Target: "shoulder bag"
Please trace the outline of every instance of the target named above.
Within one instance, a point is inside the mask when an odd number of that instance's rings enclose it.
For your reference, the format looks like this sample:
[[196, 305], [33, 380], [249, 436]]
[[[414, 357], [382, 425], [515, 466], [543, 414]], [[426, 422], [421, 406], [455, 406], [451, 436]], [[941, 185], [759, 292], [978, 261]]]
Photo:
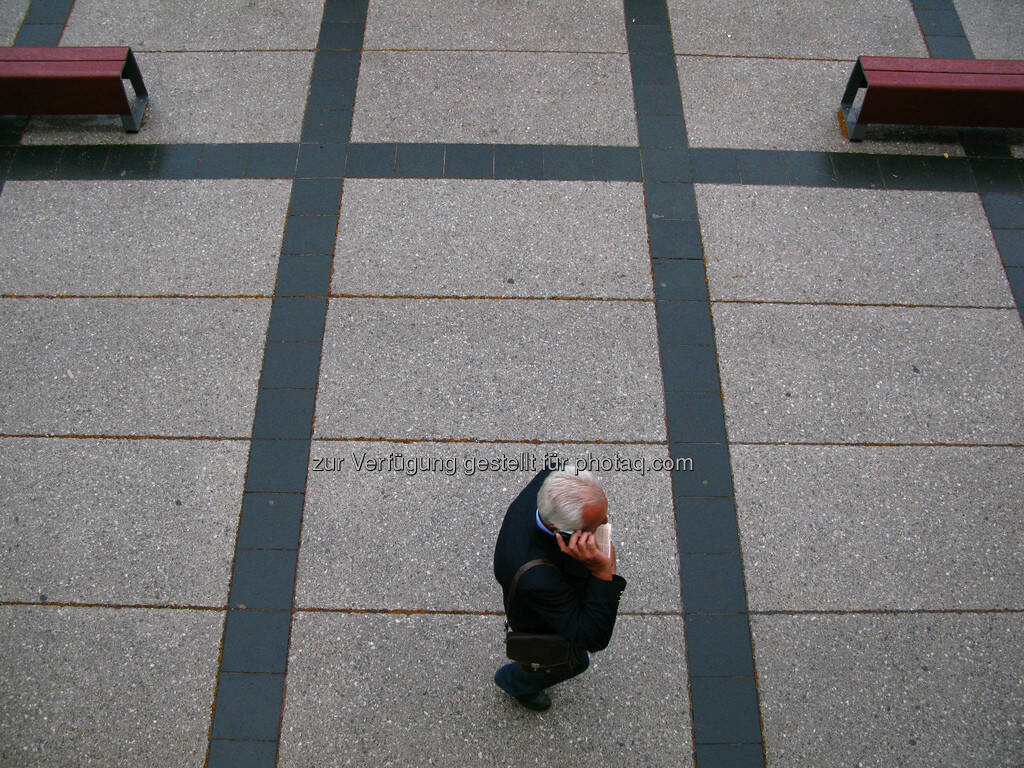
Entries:
[[506, 653], [509, 658], [517, 662], [527, 671], [549, 673], [573, 669], [576, 662], [576, 654], [573, 645], [561, 635], [512, 631], [508, 620], [519, 580], [523, 573], [533, 567], [540, 565], [556, 566], [547, 559], [536, 559], [526, 563], [518, 569], [511, 584], [506, 605]]

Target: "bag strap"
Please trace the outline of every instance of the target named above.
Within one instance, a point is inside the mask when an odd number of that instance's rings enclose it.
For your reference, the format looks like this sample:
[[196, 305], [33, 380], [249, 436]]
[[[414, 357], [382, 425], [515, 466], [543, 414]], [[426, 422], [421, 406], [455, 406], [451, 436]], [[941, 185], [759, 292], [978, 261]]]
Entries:
[[506, 623], [515, 594], [520, 577], [528, 570], [536, 566], [546, 564], [554, 567], [554, 563], [546, 559], [535, 559], [524, 564], [518, 569], [513, 578], [506, 603]]

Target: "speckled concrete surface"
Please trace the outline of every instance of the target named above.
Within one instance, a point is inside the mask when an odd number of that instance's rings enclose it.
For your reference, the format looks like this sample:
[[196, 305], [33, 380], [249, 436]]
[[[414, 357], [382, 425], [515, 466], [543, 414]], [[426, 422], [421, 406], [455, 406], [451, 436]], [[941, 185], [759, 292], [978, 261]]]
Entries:
[[0, 491], [0, 505], [14, 513], [0, 518], [0, 547], [5, 553], [0, 564], [0, 598], [4, 601], [223, 606], [226, 602], [248, 446], [247, 441], [73, 440], [0, 438], [0, 471], [8, 480]]
[[1024, 744], [1020, 737], [1024, 723], [1024, 662], [1017, 643], [1024, 626], [1020, 614], [894, 614], [886, 615], [755, 616], [751, 624], [758, 667], [769, 766], [817, 765], [823, 754], [836, 764], [879, 767], [897, 764], [917, 768], [939, 765], [1015, 765], [1024, 760]]
[[1015, 310], [993, 310], [716, 303], [713, 309], [729, 438], [733, 441], [777, 442], [1021, 444], [1024, 440], [1024, 331]]
[[911, 4], [872, 0], [851, 5], [840, 0], [774, 0], [754, 4], [743, 0], [670, 0], [668, 4], [676, 54], [710, 54], [789, 58], [856, 59], [858, 55], [891, 56], [928, 56]]
[[121, 768], [156, 768], [169, 765], [198, 768], [204, 765], [210, 709], [212, 705], [223, 616], [221, 611], [186, 611], [5, 605], [0, 610], [5, 631], [0, 634], [0, 727], [4, 764], [38, 768], [60, 765], [102, 765]]
[[439, 180], [350, 180], [345, 182], [343, 212], [338, 232], [332, 287], [334, 294], [365, 294], [560, 297], [564, 296], [652, 298], [652, 292], [642, 185], [637, 183]]
[[977, 194], [967, 193], [918, 192], [723, 185], [698, 185], [697, 191], [711, 299], [1014, 307], [1014, 301]]
[[[298, 607], [419, 609], [502, 610], [501, 592], [492, 576], [493, 546], [507, 507], [540, 468], [548, 451], [593, 466], [608, 495], [619, 569], [630, 581], [621, 603], [622, 611], [678, 610], [679, 595], [678, 560], [675, 550], [670, 475], [650, 468], [669, 456], [665, 449], [634, 446], [493, 444], [485, 446], [442, 443], [401, 444], [345, 441], [315, 443], [312, 453], [296, 599]], [[632, 469], [616, 473], [599, 471], [602, 463], [618, 458]], [[418, 536], [417, 531], [436, 532]]]
[[135, 134], [125, 133], [119, 116], [33, 116], [23, 137], [23, 144], [122, 144], [250, 142], [293, 142], [299, 139], [304, 104], [314, 55], [306, 51], [146, 52], [136, 56], [150, 97], [140, 132]]
[[0, 431], [7, 434], [150, 435], [246, 437], [250, 436], [263, 341], [267, 326], [270, 300], [74, 299], [55, 300], [13, 299], [0, 302], [0, 325], [8, 330], [0, 339], [0, 358], [13, 362], [0, 369], [0, 389], [20, 395], [0, 402]]
[[[665, 440], [664, 406], [652, 306], [648, 303], [592, 301], [529, 301], [333, 299], [328, 310], [314, 434], [318, 437], [348, 437], [421, 440], [463, 438], [495, 440], [546, 439], [548, 435], [564, 440]], [[570, 355], [567, 350], [592, 352]]]
[[459, 765], [516, 766], [528, 761], [547, 766], [575, 766], [588, 761], [616, 767], [665, 764], [692, 766], [692, 751], [688, 721], [682, 623], [680, 617], [619, 617], [610, 648], [593, 656], [588, 672], [551, 690], [556, 709], [539, 715], [517, 705], [491, 681], [495, 670], [502, 662], [503, 625], [500, 616], [473, 616], [301, 613], [296, 616], [289, 658], [289, 681], [281, 737], [280, 766], [331, 762], [337, 765], [389, 764], [394, 766]]
[[26, 295], [207, 295], [272, 294], [290, 186], [288, 181], [221, 180], [215, 181], [187, 180], [183, 181], [90, 181], [8, 182], [0, 201], [0, 293]]
[[1020, 510], [1024, 509], [1024, 448], [997, 448], [735, 445], [731, 448], [750, 604], [754, 610], [1020, 610], [1024, 604], [1024, 545], [1019, 532]]
[[352, 141], [584, 144], [599, 145], [636, 145], [637, 138], [628, 59], [624, 54], [596, 54], [485, 52], [366, 51], [363, 55], [353, 118]]
[[380, 0], [370, 4], [364, 43], [366, 49], [502, 50], [595, 52], [627, 52], [621, 3], [610, 0], [572, 0], [556, 3], [509, 4], [490, 0], [453, 0], [442, 5], [424, 1]]
[[240, 0], [215, 0], [198, 4], [176, 4], [153, 0], [143, 0], [126, 4], [117, 0], [76, 0], [62, 38], [63, 45], [129, 45], [135, 50], [151, 51], [170, 50], [210, 51], [215, 50], [236, 51], [310, 49], [315, 47], [323, 8], [303, 0], [276, 0], [272, 2], [244, 2]]

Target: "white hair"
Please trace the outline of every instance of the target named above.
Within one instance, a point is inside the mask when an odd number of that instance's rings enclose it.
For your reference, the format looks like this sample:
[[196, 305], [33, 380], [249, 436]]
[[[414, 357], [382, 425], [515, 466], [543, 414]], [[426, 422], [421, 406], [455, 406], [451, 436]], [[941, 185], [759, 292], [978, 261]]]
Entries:
[[583, 512], [586, 507], [600, 503], [606, 503], [606, 497], [599, 483], [588, 470], [580, 470], [575, 463], [567, 465], [563, 470], [553, 472], [546, 477], [538, 491], [538, 507], [542, 520], [564, 531], [574, 531], [584, 527]]

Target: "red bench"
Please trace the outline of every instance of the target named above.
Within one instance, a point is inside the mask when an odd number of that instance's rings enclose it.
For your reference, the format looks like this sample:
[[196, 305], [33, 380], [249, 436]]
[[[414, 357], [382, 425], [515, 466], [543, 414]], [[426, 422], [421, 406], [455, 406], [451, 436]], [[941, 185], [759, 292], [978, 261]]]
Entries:
[[[0, 114], [120, 114], [126, 131], [138, 132], [148, 99], [148, 94], [135, 58], [129, 47], [2, 47], [0, 51]], [[129, 79], [135, 94], [134, 105], [130, 102], [122, 79]]]
[[[841, 101], [838, 116], [843, 135], [852, 141], [862, 141], [866, 124], [885, 124], [993, 127], [1024, 127], [1024, 61], [872, 57], [864, 56], [857, 59]], [[854, 109], [854, 102], [861, 87], [867, 89], [859, 109]]]

